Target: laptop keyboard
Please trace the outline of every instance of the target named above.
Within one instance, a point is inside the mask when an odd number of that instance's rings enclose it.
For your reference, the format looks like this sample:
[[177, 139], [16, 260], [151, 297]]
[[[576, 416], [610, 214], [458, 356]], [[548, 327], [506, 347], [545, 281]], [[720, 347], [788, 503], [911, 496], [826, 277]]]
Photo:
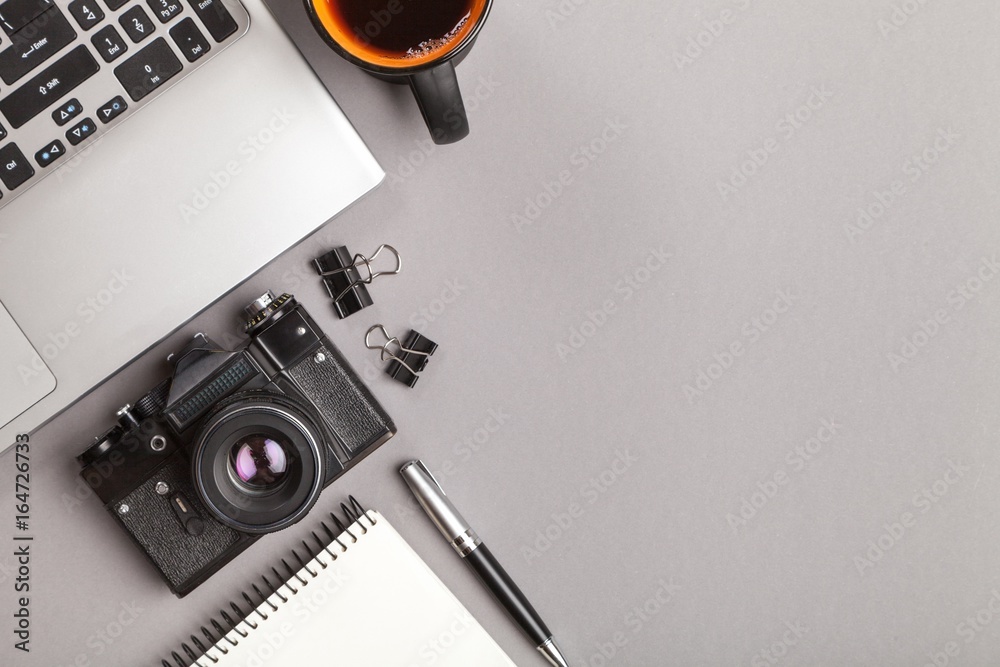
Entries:
[[0, 208], [99, 140], [101, 135], [153, 100], [190, 71], [202, 66], [247, 31], [250, 16], [236, 0], [15, 0], [0, 2]]

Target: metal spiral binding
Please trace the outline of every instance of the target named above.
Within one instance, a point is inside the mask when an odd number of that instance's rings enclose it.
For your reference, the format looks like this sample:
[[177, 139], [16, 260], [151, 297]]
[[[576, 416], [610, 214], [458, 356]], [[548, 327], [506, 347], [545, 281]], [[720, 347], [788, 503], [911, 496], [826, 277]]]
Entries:
[[[255, 582], [252, 586], [254, 590], [258, 597], [266, 601], [267, 601], [267, 596], [259, 588]], [[260, 616], [266, 621], [269, 617], [261, 611], [258, 605], [257, 611]], [[274, 604], [268, 601], [268, 605], [271, 607], [272, 611], [276, 610], [277, 608]]]
[[[277, 590], [275, 588], [274, 592], [282, 601], [282, 603], [288, 603], [289, 599], [283, 595], [280, 591], [280, 585]], [[282, 581], [283, 579], [275, 567], [270, 567], [275, 576], [278, 581]]]
[[197, 659], [198, 655], [194, 651], [187, 643], [183, 643], [182, 647], [184, 651], [187, 655], [189, 659], [193, 661]]
[[[304, 570], [315, 579], [318, 575], [318, 573], [310, 569], [307, 562], [313, 558], [303, 559], [299, 556], [298, 551], [293, 549], [292, 553], [299, 562], [300, 564], [300, 570]], [[306, 553], [309, 553], [308, 545], [303, 540], [302, 544], [306, 547]], [[313, 556], [314, 559], [317, 556]]]
[[195, 635], [191, 635], [190, 638], [192, 642], [203, 654], [207, 650], [204, 645], [199, 638]]
[[[297, 549], [291, 549], [291, 555], [300, 566], [297, 570], [285, 559], [281, 559], [281, 565], [288, 573], [287, 577], [282, 576], [276, 567], [270, 568], [278, 585], [274, 584], [267, 573], [259, 576], [265, 587], [263, 591], [256, 583], [250, 584], [254, 594], [261, 602], [255, 605], [249, 590], [241, 593], [246, 610], [235, 602], [230, 602], [229, 607], [236, 619], [225, 609], [219, 609], [218, 616], [224, 623], [214, 618], [210, 620], [211, 629], [204, 625], [199, 628], [212, 649], [217, 649], [225, 655], [230, 651], [223, 642], [227, 642], [233, 647], [238, 646], [240, 640], [229, 636], [234, 629], [243, 639], [250, 635], [238, 626], [242, 622], [255, 631], [259, 624], [249, 618], [255, 611], [264, 622], [270, 617], [259, 609], [266, 603], [275, 612], [279, 607], [271, 601], [271, 595], [277, 595], [284, 605], [292, 599], [281, 592], [283, 587], [295, 595], [301, 590], [292, 586], [291, 581], [297, 579], [302, 588], [310, 582], [299, 574], [304, 571], [312, 578], [319, 577], [320, 571], [309, 568], [309, 563], [315, 559], [324, 570], [330, 565], [319, 557], [324, 553], [333, 561], [349, 549], [340, 538], [345, 534], [351, 537], [351, 543], [358, 542], [358, 537], [347, 527], [357, 523], [363, 536], [370, 529], [360, 518], [364, 516], [371, 527], [377, 523], [368, 513], [354, 496], [349, 496], [349, 502], [341, 504], [340, 508], [347, 525], [333, 512], [329, 513], [330, 521], [339, 531], [335, 534], [326, 521], [321, 521], [320, 525], [327, 536], [324, 541], [315, 531], [309, 531], [315, 546], [304, 540], [300, 540], [305, 556], [300, 555]], [[206, 657], [213, 663], [218, 663], [218, 659], [207, 653], [206, 645], [197, 635], [191, 635], [188, 642], [183, 642], [180, 647], [187, 659], [175, 651], [171, 652], [169, 660], [161, 660], [161, 667], [204, 667], [209, 664], [198, 661]], [[339, 554], [331, 550], [334, 543], [340, 546]]]

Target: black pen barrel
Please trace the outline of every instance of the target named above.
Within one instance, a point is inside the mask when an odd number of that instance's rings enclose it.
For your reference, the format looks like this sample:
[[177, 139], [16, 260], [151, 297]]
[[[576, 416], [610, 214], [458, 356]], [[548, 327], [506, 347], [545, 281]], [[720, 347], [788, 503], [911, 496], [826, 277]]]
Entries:
[[497, 561], [485, 544], [481, 544], [463, 558], [465, 560], [514, 622], [519, 626], [536, 646], [540, 645], [552, 636], [548, 629], [520, 590]]

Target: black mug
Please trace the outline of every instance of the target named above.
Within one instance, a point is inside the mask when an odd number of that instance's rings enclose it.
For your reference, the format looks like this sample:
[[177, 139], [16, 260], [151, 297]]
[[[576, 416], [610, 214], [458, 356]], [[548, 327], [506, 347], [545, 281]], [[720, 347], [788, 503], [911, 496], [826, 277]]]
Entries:
[[304, 0], [307, 12], [314, 26], [326, 43], [343, 57], [375, 77], [395, 83], [407, 83], [411, 88], [433, 139], [438, 144], [455, 143], [469, 134], [469, 124], [454, 67], [467, 55], [490, 11], [492, 0]]

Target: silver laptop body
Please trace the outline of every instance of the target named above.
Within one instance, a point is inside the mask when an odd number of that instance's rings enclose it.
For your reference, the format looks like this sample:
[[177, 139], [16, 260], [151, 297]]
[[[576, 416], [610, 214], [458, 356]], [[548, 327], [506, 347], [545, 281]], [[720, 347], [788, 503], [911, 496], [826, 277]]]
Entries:
[[[94, 7], [56, 0], [55, 21], [41, 27], [50, 48], [67, 34], [58, 12], [72, 26], [77, 38], [11, 85], [0, 85], [0, 121], [7, 135], [0, 143], [0, 169], [9, 180], [25, 166], [4, 146], [16, 142], [34, 175], [16, 188], [0, 184], [0, 451], [10, 447], [17, 434], [35, 429], [377, 185], [385, 174], [261, 0], [217, 0], [233, 23], [195, 11], [205, 0], [131, 0], [112, 11], [122, 0], [93, 0]], [[74, 64], [96, 62], [100, 70], [68, 91], [63, 56], [75, 58]], [[39, 105], [46, 86], [52, 87], [51, 104], [25, 122], [26, 105]], [[12, 45], [10, 36], [0, 35], [0, 62], [5, 48], [36, 49], [40, 39]], [[110, 24], [122, 44], [107, 30], [108, 45], [94, 36]], [[3, 100], [28, 84], [14, 106]], [[108, 104], [117, 98], [126, 103], [124, 112]], [[55, 140], [63, 146], [50, 155]]]

